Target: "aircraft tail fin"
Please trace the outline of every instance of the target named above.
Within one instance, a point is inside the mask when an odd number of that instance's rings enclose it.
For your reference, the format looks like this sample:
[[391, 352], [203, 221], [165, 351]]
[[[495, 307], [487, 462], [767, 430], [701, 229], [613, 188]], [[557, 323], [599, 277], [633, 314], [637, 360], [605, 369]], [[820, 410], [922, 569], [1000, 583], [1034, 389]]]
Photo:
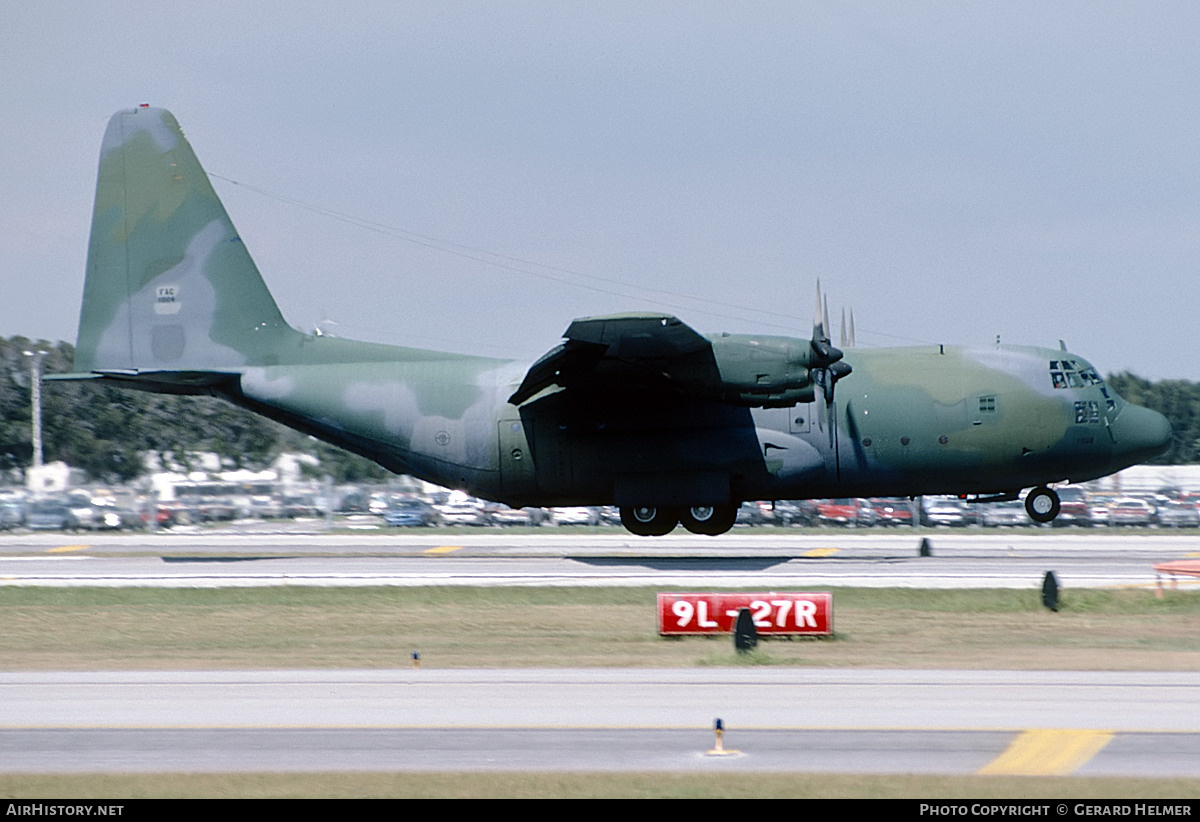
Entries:
[[288, 326], [175, 118], [166, 110], [144, 106], [116, 113], [110, 120], [102, 146], [75, 360], [76, 372], [143, 374], [234, 372], [248, 366], [275, 364], [302, 334]]

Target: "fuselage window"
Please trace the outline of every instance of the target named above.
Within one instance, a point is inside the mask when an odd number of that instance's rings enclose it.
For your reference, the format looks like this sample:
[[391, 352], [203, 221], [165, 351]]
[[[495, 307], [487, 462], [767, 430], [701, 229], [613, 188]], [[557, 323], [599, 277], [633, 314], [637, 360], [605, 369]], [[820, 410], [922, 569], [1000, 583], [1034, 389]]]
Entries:
[[1074, 402], [1076, 424], [1098, 424], [1100, 421], [1100, 416], [1099, 403], [1092, 401]]

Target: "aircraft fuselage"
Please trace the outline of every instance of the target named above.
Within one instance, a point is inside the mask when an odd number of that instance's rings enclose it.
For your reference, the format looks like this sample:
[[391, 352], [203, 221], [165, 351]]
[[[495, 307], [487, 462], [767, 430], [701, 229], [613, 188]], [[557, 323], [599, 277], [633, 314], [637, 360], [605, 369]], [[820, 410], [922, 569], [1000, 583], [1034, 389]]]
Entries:
[[[1162, 420], [1119, 398], [1085, 361], [1063, 350], [1004, 346], [980, 349], [938, 346], [850, 351], [846, 356], [854, 377], [843, 383], [828, 419], [822, 399], [781, 408], [746, 408], [684, 396], [547, 389], [518, 408], [507, 402], [528, 364], [401, 349], [403, 361], [364, 360], [357, 343], [314, 337], [308, 346], [340, 348], [360, 361], [254, 367], [243, 370], [234, 390], [222, 390], [231, 400], [373, 458], [389, 468], [512, 505], [694, 505], [761, 499], [996, 493], [1059, 481], [1083, 481], [1110, 473], [1160, 452], [1169, 431]], [[368, 346], [372, 357], [387, 357], [387, 346]]]

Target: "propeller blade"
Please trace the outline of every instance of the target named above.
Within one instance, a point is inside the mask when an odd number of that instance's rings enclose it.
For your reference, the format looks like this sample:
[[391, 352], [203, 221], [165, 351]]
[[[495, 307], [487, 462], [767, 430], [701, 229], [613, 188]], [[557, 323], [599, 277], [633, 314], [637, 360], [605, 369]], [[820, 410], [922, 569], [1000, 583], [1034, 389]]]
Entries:
[[812, 339], [814, 350], [819, 342], [828, 342], [829, 338], [826, 329], [822, 307], [822, 297], [819, 279], [816, 286], [816, 304], [814, 314]]
[[827, 295], [823, 299], [823, 327], [826, 331], [826, 340], [830, 340], [829, 331], [831, 324], [829, 318], [829, 313]]
[[[831, 451], [835, 446], [835, 423], [834, 408], [835, 386], [838, 381], [852, 372], [851, 366], [842, 361], [844, 355], [842, 351], [832, 346], [829, 336], [830, 323], [827, 297], [823, 296], [818, 279], [816, 290], [816, 306], [814, 315], [813, 334], [810, 344], [813, 353], [809, 366], [814, 384], [820, 387], [824, 400], [824, 426], [828, 431]], [[847, 336], [846, 313], [843, 308], [841, 331], [841, 345], [853, 345], [853, 317], [851, 312], [851, 323], [849, 336]]]
[[811, 363], [811, 368], [815, 370], [823, 368], [841, 359], [842, 352], [832, 346], [829, 334], [828, 306], [827, 300], [823, 298], [818, 280], [817, 286], [813, 333], [811, 347], [816, 356]]

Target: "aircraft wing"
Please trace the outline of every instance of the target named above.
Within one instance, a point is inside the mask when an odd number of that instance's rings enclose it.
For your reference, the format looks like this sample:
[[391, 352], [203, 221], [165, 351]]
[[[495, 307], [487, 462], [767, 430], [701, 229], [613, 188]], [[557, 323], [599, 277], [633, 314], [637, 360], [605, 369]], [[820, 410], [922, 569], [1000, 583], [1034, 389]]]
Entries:
[[723, 336], [712, 339], [703, 336], [675, 317], [663, 314], [635, 313], [576, 319], [564, 333], [565, 341], [535, 362], [508, 401], [518, 406], [548, 387], [556, 385], [568, 390], [602, 390], [617, 389], [669, 393], [745, 406], [787, 406], [812, 399], [813, 388], [807, 364], [812, 352], [807, 341], [776, 337]]
[[640, 378], [669, 391], [671, 366], [711, 355], [711, 342], [671, 315], [637, 313], [575, 319], [564, 334], [565, 342], [550, 351], [532, 365], [518, 389], [509, 399], [510, 404], [519, 405], [547, 387], [554, 385], [568, 387], [584, 380], [591, 383], [623, 378]]

